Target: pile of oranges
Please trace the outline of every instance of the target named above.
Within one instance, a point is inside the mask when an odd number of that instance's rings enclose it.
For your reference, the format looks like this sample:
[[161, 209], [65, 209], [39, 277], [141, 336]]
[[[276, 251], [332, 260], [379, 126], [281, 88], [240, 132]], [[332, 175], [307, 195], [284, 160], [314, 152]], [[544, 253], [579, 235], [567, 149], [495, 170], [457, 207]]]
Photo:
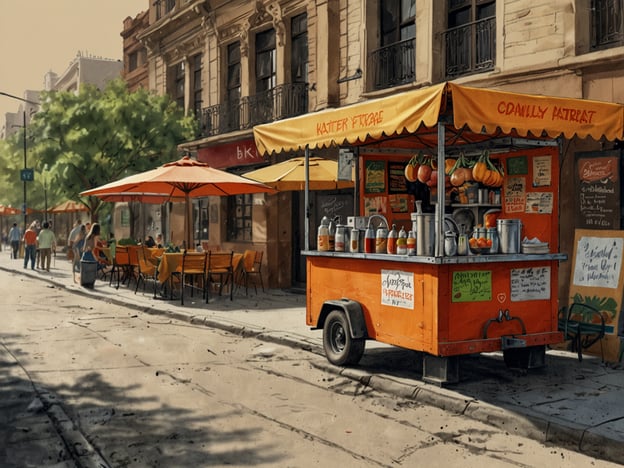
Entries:
[[469, 240], [469, 244], [472, 249], [481, 248], [491, 248], [492, 246], [492, 240], [484, 237], [480, 237], [476, 238], [472, 236]]

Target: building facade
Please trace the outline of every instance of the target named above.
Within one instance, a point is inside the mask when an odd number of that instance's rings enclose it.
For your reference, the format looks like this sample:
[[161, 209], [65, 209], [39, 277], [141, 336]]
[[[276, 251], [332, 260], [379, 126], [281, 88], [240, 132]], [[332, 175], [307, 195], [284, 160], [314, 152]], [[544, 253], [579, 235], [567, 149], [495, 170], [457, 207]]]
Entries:
[[[623, 77], [624, 49], [623, 1], [613, 0], [554, 0], [549, 2], [521, 0], [261, 0], [249, 1], [157, 0], [149, 4], [149, 25], [137, 37], [146, 46], [150, 90], [171, 95], [181, 106], [198, 118], [199, 130], [196, 139], [180, 147], [215, 166], [239, 173], [287, 158], [293, 155], [258, 156], [253, 144], [252, 129], [254, 125], [449, 81], [500, 90], [623, 103], [624, 99]], [[282, 193], [270, 196], [260, 195], [212, 200], [198, 207], [198, 235], [227, 249], [250, 245], [266, 251], [270, 286], [287, 287], [296, 282], [297, 223], [291, 221], [302, 213], [298, 193]], [[580, 152], [617, 150], [612, 143], [574, 138], [562, 146], [560, 209], [560, 251], [572, 253], [577, 199], [574, 182], [575, 158]], [[571, 267], [569, 261], [561, 267], [562, 295], [566, 296]], [[312, 201], [322, 206], [329, 194], [315, 194]], [[321, 155], [335, 158], [337, 150], [328, 149]]]

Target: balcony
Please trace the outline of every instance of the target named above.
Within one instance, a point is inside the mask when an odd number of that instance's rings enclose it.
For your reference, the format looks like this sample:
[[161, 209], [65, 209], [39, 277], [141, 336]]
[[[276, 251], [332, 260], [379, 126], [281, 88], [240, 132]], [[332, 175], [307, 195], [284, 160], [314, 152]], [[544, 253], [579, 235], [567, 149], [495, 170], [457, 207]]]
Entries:
[[446, 57], [446, 77], [451, 78], [491, 70], [495, 67], [496, 32], [495, 16], [447, 30], [444, 34]]
[[591, 21], [592, 29], [591, 46], [592, 50], [601, 50], [624, 45], [624, 22], [623, 11], [624, 9], [623, 0], [592, 0], [592, 6], [591, 10], [592, 14]]
[[208, 137], [251, 128], [256, 125], [301, 115], [308, 112], [308, 85], [304, 83], [297, 83], [277, 86], [270, 90], [251, 96], [244, 97], [237, 101], [227, 102], [202, 109], [198, 117], [200, 137]]
[[369, 57], [369, 66], [373, 74], [372, 78], [373, 82], [372, 85], [374, 90], [383, 89], [413, 82], [415, 79], [415, 39], [413, 38], [395, 43], [391, 45], [380, 48], [372, 52]]

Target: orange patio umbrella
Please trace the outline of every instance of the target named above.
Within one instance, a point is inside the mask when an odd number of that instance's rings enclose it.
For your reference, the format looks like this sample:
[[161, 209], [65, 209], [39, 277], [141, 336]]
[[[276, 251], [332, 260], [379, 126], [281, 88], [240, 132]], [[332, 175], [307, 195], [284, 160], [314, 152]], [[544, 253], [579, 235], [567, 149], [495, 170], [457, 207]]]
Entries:
[[89, 211], [87, 207], [83, 204], [72, 200], [67, 200], [62, 203], [51, 208], [49, 211], [53, 213], [68, 213], [81, 212], [85, 212]]
[[[102, 186], [82, 192], [80, 196], [96, 196], [105, 200], [109, 196], [108, 201], [114, 201], [113, 194], [124, 194], [128, 196], [136, 195], [137, 199], [147, 201], [158, 199], [158, 195], [162, 195], [176, 199], [183, 199], [186, 205], [185, 214], [185, 237], [187, 246], [193, 246], [191, 218], [190, 214], [191, 206], [190, 199], [211, 196], [225, 196], [252, 193], [275, 193], [274, 189], [268, 185], [217, 169], [213, 168], [206, 164], [185, 156], [179, 160], [165, 164], [155, 169], [136, 174]], [[143, 198], [141, 194], [151, 194]]]
[[18, 215], [22, 213], [23, 212], [19, 209], [9, 206], [4, 205], [0, 205], [0, 216], [7, 216]]

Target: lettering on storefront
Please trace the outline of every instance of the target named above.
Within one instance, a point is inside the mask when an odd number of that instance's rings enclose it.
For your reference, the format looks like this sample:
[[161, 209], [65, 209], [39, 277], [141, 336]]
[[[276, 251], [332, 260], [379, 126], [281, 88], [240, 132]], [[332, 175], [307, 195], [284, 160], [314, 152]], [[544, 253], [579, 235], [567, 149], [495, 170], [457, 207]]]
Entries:
[[491, 271], [474, 270], [476, 271], [461, 271], [453, 272], [452, 281], [452, 302], [466, 302], [491, 301], [492, 297], [492, 275]]
[[550, 298], [550, 286], [551, 270], [548, 265], [543, 267], [536, 267], [516, 269], [512, 269], [510, 275], [511, 301], [516, 302], [534, 300], [546, 300]]
[[407, 272], [395, 270], [381, 270], [381, 303], [388, 306], [408, 309], [412, 310], [414, 306], [414, 277], [412, 272]]
[[383, 110], [373, 112], [363, 113], [339, 119], [325, 121], [317, 123], [316, 128], [316, 132], [317, 136], [345, 132], [356, 129], [372, 127], [377, 126], [382, 124], [384, 119]]
[[264, 162], [265, 158], [258, 154], [254, 140], [250, 139], [230, 143], [226, 143], [198, 149], [198, 160], [207, 163], [212, 167], [220, 169], [225, 168], [255, 164]]
[[556, 106], [544, 106], [536, 104], [524, 104], [520, 102], [506, 101], [500, 101], [497, 107], [497, 111], [503, 115], [519, 117], [525, 119], [560, 121], [564, 121], [582, 124], [591, 124], [597, 111]]

